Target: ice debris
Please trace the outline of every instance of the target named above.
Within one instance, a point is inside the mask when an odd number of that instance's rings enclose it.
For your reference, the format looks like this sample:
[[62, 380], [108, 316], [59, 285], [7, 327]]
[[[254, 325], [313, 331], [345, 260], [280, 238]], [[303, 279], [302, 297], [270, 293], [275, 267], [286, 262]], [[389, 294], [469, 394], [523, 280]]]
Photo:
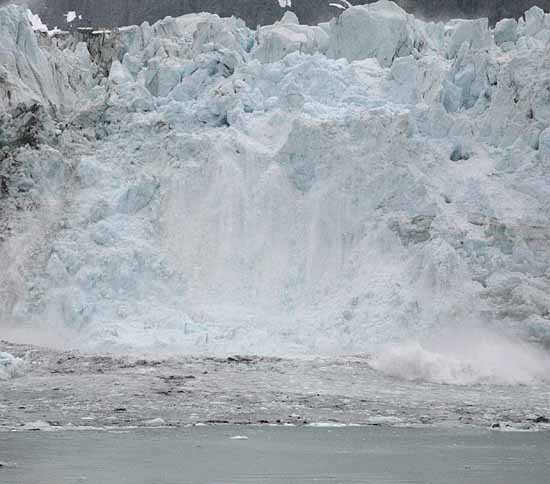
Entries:
[[36, 431], [48, 431], [52, 430], [52, 425], [46, 421], [38, 420], [37, 421], [29, 422], [22, 426], [23, 430]]
[[148, 426], [157, 427], [162, 427], [166, 426], [166, 423], [164, 419], [159, 417], [145, 421], [144, 423]]
[[28, 366], [26, 361], [22, 358], [18, 358], [8, 353], [4, 352], [0, 352], [0, 380], [6, 380], [24, 375], [27, 371]]

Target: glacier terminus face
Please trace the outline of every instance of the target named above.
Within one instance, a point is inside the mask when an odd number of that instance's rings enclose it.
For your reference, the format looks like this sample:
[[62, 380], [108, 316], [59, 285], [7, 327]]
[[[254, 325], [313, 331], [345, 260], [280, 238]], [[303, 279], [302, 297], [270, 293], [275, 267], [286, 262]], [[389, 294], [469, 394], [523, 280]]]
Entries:
[[26, 9], [10, 5], [0, 10], [0, 325], [15, 334], [23, 331], [45, 342], [66, 341], [85, 349], [182, 351], [188, 353], [237, 353], [279, 355], [375, 353], [392, 345], [372, 361], [375, 368], [408, 378], [472, 383], [479, 378], [496, 378], [510, 355], [515, 355], [504, 381], [523, 382], [548, 376], [548, 358], [541, 346], [550, 343], [550, 16], [534, 6], [521, 20], [506, 19], [490, 29], [487, 19], [429, 23], [416, 18], [388, 0], [342, 10], [334, 21], [316, 26], [304, 26], [288, 11], [280, 22], [251, 31], [241, 20], [202, 13], [109, 31], [81, 29], [73, 33], [47, 32]]

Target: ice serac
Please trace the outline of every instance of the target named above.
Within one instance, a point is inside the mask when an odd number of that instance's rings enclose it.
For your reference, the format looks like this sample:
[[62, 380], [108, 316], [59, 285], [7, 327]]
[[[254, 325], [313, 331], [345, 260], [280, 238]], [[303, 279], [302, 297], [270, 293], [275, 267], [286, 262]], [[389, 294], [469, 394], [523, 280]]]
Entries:
[[392, 2], [383, 1], [346, 10], [332, 23], [306, 27], [289, 13], [278, 23], [252, 31], [241, 20], [202, 13], [119, 29], [50, 35], [32, 30], [27, 11], [16, 7], [0, 8], [2, 72], [0, 79], [2, 142], [0, 218], [2, 229], [0, 292], [2, 316], [20, 326], [69, 328], [83, 346], [116, 349], [168, 348], [187, 351], [272, 353], [368, 351], [390, 341], [422, 336], [444, 326], [464, 328], [473, 322], [540, 342], [550, 340], [550, 229], [550, 115], [547, 49], [550, 45], [550, 17], [534, 9], [523, 22], [504, 21], [491, 30], [486, 19], [428, 23], [407, 14]]
[[409, 15], [395, 3], [388, 0], [381, 0], [372, 4], [355, 6], [346, 10], [338, 17], [331, 30], [329, 51], [328, 56], [333, 58], [344, 57], [350, 61], [376, 57], [383, 68], [391, 65], [394, 58], [411, 54], [415, 44], [415, 39], [414, 17]]
[[4, 8], [0, 20], [0, 91], [2, 102], [0, 110], [8, 110], [22, 103], [37, 102], [46, 107], [54, 107], [61, 111], [68, 112], [72, 110], [77, 98], [77, 91], [90, 86], [91, 75], [85, 64], [90, 63], [87, 49], [75, 49], [67, 52], [56, 49], [44, 49], [39, 45], [40, 35], [47, 36], [47, 34], [36, 34], [32, 27], [30, 12], [20, 7], [10, 5]]
[[291, 12], [286, 12], [281, 21], [276, 24], [259, 28], [257, 34], [257, 41], [253, 55], [263, 62], [271, 62], [279, 61], [287, 55], [293, 52], [299, 52], [307, 54], [312, 54], [316, 52], [324, 52], [327, 50], [329, 37], [327, 31], [320, 26], [316, 26], [312, 27], [299, 24], [298, 18]]

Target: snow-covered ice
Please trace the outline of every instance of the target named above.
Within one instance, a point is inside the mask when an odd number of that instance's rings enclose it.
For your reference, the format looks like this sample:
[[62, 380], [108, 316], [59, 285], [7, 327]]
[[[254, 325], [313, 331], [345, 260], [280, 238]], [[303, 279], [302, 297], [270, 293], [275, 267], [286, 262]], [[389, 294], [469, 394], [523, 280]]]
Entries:
[[[390, 1], [348, 8], [330, 23], [306, 27], [288, 11], [280, 22], [251, 31], [238, 19], [201, 13], [108, 31], [85, 30], [48, 36], [30, 24], [28, 11], [12, 5], [0, 9], [0, 124], [17, 128], [6, 131], [1, 166], [4, 183], [0, 222], [5, 239], [0, 246], [0, 317], [30, 341], [54, 343], [60, 340], [88, 350], [153, 350], [198, 353], [286, 355], [379, 352], [378, 369], [400, 377], [450, 383], [497, 382], [532, 383], [545, 378], [549, 368], [547, 355], [532, 345], [550, 342], [550, 139], [549, 76], [550, 17], [534, 7], [520, 21], [504, 20], [491, 29], [486, 19], [429, 23], [411, 16]], [[511, 342], [483, 359], [468, 353], [480, 333], [486, 339], [476, 346], [482, 354], [491, 341]], [[444, 352], [429, 341], [457, 333], [455, 351]], [[511, 355], [520, 363], [515, 372], [508, 372]]]

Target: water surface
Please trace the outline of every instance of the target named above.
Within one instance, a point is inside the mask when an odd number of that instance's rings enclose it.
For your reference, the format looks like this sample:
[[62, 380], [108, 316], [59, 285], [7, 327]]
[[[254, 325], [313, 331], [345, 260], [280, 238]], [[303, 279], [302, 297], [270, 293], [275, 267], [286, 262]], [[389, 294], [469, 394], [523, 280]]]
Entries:
[[[474, 483], [495, 484], [547, 484], [550, 473], [550, 432], [510, 433], [476, 430], [456, 430], [402, 429], [375, 427], [325, 428], [216, 426], [190, 428], [182, 430], [133, 430], [125, 432], [90, 431], [46, 432], [0, 432], [0, 461], [17, 462], [17, 468], [0, 468], [0, 484], [69, 484], [85, 482], [91, 484], [168, 484], [199, 483], [226, 484], [249, 483], [289, 483], [456, 484]], [[244, 435], [247, 439], [231, 438]]]

